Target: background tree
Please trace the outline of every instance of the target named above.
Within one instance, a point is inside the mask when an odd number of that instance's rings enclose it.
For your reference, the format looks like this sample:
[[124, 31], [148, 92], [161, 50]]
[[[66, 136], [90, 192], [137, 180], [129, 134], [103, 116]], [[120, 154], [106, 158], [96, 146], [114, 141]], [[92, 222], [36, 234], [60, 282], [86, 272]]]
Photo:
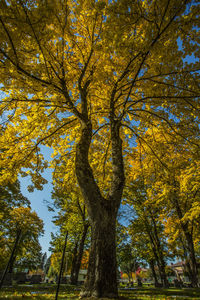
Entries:
[[130, 243], [132, 247], [136, 247], [138, 255], [147, 262], [152, 270], [152, 274], [154, 277], [155, 285], [159, 286], [158, 285], [158, 279], [155, 271], [154, 264], [158, 267], [161, 283], [163, 286], [167, 287], [168, 285], [167, 277], [165, 272], [166, 260], [170, 257], [169, 252], [167, 246], [166, 240], [166, 236], [164, 233], [164, 227], [160, 219], [162, 208], [157, 205], [155, 205], [154, 200], [149, 193], [149, 189], [148, 184], [145, 184], [144, 179], [144, 171], [139, 162], [139, 165], [135, 164], [134, 168], [136, 168], [135, 173], [134, 171], [135, 180], [131, 181], [134, 178], [130, 177], [130, 181], [125, 190], [124, 197], [125, 197], [124, 201], [129, 207], [129, 223], [128, 230], [130, 238]]
[[35, 212], [31, 212], [31, 209], [28, 207], [18, 207], [13, 209], [10, 213], [8, 221], [8, 225], [5, 235], [7, 238], [7, 245], [11, 249], [8, 251], [9, 259], [6, 266], [3, 276], [1, 280], [1, 286], [2, 286], [6, 273], [8, 272], [12, 274], [13, 270], [14, 264], [17, 258], [19, 258], [19, 265], [28, 259], [29, 261], [29, 266], [33, 267], [33, 264], [35, 264], [34, 259], [38, 259], [38, 250], [40, 253], [41, 249], [38, 238], [43, 232], [43, 223], [41, 219], [37, 215]]
[[[140, 144], [138, 158], [141, 167], [136, 170], [134, 174], [136, 182], [136, 189], [141, 178], [147, 194], [141, 193], [141, 197], [145, 199], [145, 206], [148, 212], [155, 208], [160, 216], [160, 220], [164, 227], [167, 234], [170, 247], [176, 255], [184, 256], [188, 266], [189, 276], [193, 286], [197, 286], [197, 264], [195, 254], [195, 246], [198, 242], [199, 236], [199, 231], [198, 220], [199, 216], [197, 206], [199, 186], [196, 181], [196, 174], [194, 170], [198, 162], [197, 154], [199, 150], [195, 140], [198, 140], [198, 130], [192, 141], [183, 140], [180, 136], [175, 138], [171, 130], [167, 131], [165, 127], [161, 125], [148, 130], [144, 135], [145, 143]], [[191, 176], [196, 184], [190, 185], [186, 184], [188, 178], [186, 174], [190, 171], [191, 165], [194, 172]], [[192, 212], [195, 205], [196, 213]], [[155, 210], [152, 218], [156, 217]], [[180, 243], [182, 250], [180, 253]], [[146, 194], [148, 197], [144, 198]], [[173, 243], [175, 247], [173, 248]]]
[[44, 266], [44, 271], [45, 275], [47, 275], [51, 264], [51, 256], [49, 256], [46, 261], [45, 265]]
[[8, 225], [9, 227], [10, 214], [13, 209], [17, 207], [27, 205], [25, 206], [30, 206], [30, 202], [27, 198], [23, 196], [20, 190], [20, 185], [19, 181], [14, 182], [13, 184], [9, 183], [6, 185], [0, 187], [0, 238], [1, 242], [0, 245], [1, 249], [0, 254], [0, 259], [1, 271], [5, 268], [7, 260], [7, 254], [9, 250], [7, 231]]
[[125, 244], [120, 250], [118, 254], [118, 259], [119, 265], [121, 272], [127, 274], [129, 282], [129, 283], [133, 283], [133, 273], [135, 273], [139, 267], [139, 259], [140, 259], [135, 251], [135, 249], [129, 244]]
[[84, 251], [86, 246], [88, 246], [88, 236], [89, 222], [86, 210], [85, 205], [81, 196], [80, 190], [75, 188], [70, 192], [66, 192], [61, 189], [58, 186], [54, 188], [53, 196], [54, 200], [54, 204], [57, 209], [59, 209], [58, 215], [55, 219], [54, 223], [59, 227], [61, 232], [67, 230], [68, 234], [68, 242], [71, 242], [73, 244], [72, 259], [71, 270], [71, 274], [70, 279], [71, 283], [76, 285], [78, 282], [78, 276], [80, 269]]
[[[91, 247], [87, 279], [83, 296], [110, 297], [117, 297], [117, 281], [115, 239], [117, 211], [120, 205], [125, 179], [124, 172], [129, 136], [138, 136], [149, 127], [153, 120], [163, 121], [167, 127], [173, 126], [174, 130], [179, 127], [188, 124], [193, 117], [197, 115], [199, 88], [198, 84], [199, 74], [199, 61], [189, 63], [183, 60], [189, 54], [199, 57], [199, 44], [197, 30], [199, 23], [198, 13], [199, 5], [194, 0], [109, 1], [53, 1], [49, 3], [41, 1], [14, 1], [1, 1], [0, 38], [0, 57], [2, 90], [6, 93], [2, 98], [0, 110], [2, 114], [5, 131], [0, 141], [0, 147], [5, 150], [1, 155], [1, 181], [14, 180], [21, 168], [30, 168], [29, 173], [36, 188], [41, 188], [44, 182], [41, 173], [47, 165], [40, 153], [40, 145], [47, 145], [54, 148], [66, 170], [63, 180], [67, 181], [70, 175], [69, 169], [74, 170], [86, 204], [91, 226]], [[189, 128], [183, 135], [191, 134]], [[176, 41], [182, 43], [181, 50]], [[100, 173], [106, 175], [98, 177]], [[58, 159], [53, 161], [58, 164]]]
[[[146, 216], [142, 215], [132, 221], [130, 227], [131, 245], [134, 244], [141, 258], [147, 262], [151, 268], [152, 274], [154, 278], [155, 286], [161, 285], [168, 288], [168, 283], [167, 276], [165, 270], [166, 265], [166, 261], [169, 256], [168, 250], [166, 246], [165, 237], [162, 227], [156, 220], [153, 225], [151, 219]], [[158, 268], [160, 280], [161, 280], [161, 284], [159, 284], [158, 279], [155, 268]]]
[[47, 253], [46, 252], [42, 254], [41, 257], [41, 262], [40, 267], [45, 273], [45, 268], [47, 261]]
[[[51, 249], [52, 254], [50, 260], [51, 261], [48, 274], [49, 277], [54, 276], [52, 277], [58, 276], [60, 269], [61, 261], [63, 250], [64, 240], [64, 236], [63, 232], [59, 233], [55, 234], [57, 235], [52, 235], [51, 246], [50, 251]], [[77, 241], [76, 237], [73, 236], [72, 233], [68, 233], [68, 237], [69, 237], [66, 248], [64, 260], [62, 278], [66, 278], [67, 274], [70, 278], [70, 282], [71, 280], [71, 275], [73, 268], [74, 263], [76, 263], [75, 250], [77, 250]], [[80, 265], [80, 269], [87, 269], [88, 265], [88, 251], [87, 249], [83, 251], [82, 258]], [[78, 282], [78, 278], [77, 278], [77, 282], [72, 284], [77, 284]], [[79, 272], [78, 271], [77, 277], [78, 277]]]
[[27, 269], [31, 271], [35, 270], [39, 270], [43, 271], [41, 267], [42, 257], [43, 257], [42, 250], [41, 246], [37, 238], [33, 241], [32, 237], [31, 239], [30, 237], [30, 241], [28, 241], [19, 247], [21, 249], [18, 249], [16, 258], [14, 264], [14, 268], [18, 270], [16, 271], [23, 271]]

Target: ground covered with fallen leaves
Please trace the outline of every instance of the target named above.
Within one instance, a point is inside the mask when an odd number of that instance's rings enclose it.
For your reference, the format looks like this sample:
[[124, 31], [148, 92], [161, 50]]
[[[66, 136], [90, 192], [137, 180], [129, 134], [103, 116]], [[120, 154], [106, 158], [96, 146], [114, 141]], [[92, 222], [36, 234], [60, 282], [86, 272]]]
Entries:
[[[196, 289], [186, 288], [179, 289], [173, 288], [166, 289], [149, 287], [145, 287], [139, 288], [135, 287], [130, 289], [119, 289], [119, 295], [121, 300], [142, 299], [157, 299], [168, 300], [177, 299], [179, 300], [200, 299], [200, 288]], [[48, 299], [55, 300], [56, 284], [41, 284], [39, 285], [15, 285], [11, 287], [3, 287], [0, 291], [0, 299], [16, 300], [19, 299], [31, 299], [46, 300]], [[79, 295], [81, 287], [77, 287], [69, 285], [61, 285], [59, 295], [59, 300], [66, 299], [79, 299]]]

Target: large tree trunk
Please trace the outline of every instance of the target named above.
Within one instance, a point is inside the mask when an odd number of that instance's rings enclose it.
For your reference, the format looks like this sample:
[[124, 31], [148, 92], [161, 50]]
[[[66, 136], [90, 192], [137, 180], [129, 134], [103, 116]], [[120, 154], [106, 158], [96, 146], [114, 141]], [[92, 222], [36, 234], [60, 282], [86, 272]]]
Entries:
[[105, 212], [106, 217], [98, 221], [93, 221], [91, 224], [92, 234], [90, 255], [89, 259], [88, 272], [86, 281], [84, 289], [81, 294], [82, 297], [102, 297], [113, 298], [117, 297], [118, 293], [117, 286], [117, 277], [116, 254], [115, 238], [116, 224], [115, 216], [110, 210], [110, 213]]
[[122, 143], [119, 132], [120, 127], [120, 123], [113, 119], [111, 120], [112, 164], [112, 179], [111, 188], [107, 200], [103, 197], [99, 188], [94, 178], [93, 173], [88, 160], [88, 154], [92, 136], [92, 126], [89, 120], [87, 119], [81, 123], [81, 136], [76, 148], [76, 160], [75, 164], [77, 177], [86, 205], [90, 221], [92, 233], [88, 272], [87, 278], [84, 289], [81, 295], [86, 298], [93, 297], [102, 298], [100, 297], [114, 298], [118, 298], [117, 283], [116, 247], [115, 239], [116, 235], [116, 218], [122, 195], [124, 183], [124, 175], [122, 149]]
[[154, 260], [150, 260], [149, 263], [152, 273], [152, 275], [154, 279], [154, 283], [155, 287], [158, 287], [159, 285], [158, 281], [157, 276], [154, 265], [155, 264]]

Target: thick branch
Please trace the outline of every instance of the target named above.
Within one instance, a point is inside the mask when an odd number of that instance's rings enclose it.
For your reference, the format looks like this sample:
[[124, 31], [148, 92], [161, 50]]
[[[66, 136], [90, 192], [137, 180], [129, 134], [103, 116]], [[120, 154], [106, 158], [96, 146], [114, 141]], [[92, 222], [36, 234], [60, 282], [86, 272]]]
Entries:
[[76, 152], [75, 167], [77, 179], [83, 195], [87, 206], [87, 210], [90, 217], [91, 218], [97, 221], [100, 217], [100, 211], [101, 213], [100, 205], [104, 200], [102, 196], [99, 188], [94, 178], [93, 172], [89, 163], [88, 157], [89, 149], [91, 143], [92, 135], [92, 126], [89, 122], [86, 124], [82, 121], [81, 135], [80, 139], [76, 147]]
[[123, 191], [125, 180], [124, 171], [124, 167], [122, 149], [122, 141], [120, 135], [120, 129], [121, 123], [117, 120], [116, 120], [111, 117], [110, 119], [111, 123], [111, 137], [112, 169], [112, 179], [111, 188], [109, 193], [109, 197], [114, 203], [115, 208], [117, 211], [120, 204], [120, 203]]

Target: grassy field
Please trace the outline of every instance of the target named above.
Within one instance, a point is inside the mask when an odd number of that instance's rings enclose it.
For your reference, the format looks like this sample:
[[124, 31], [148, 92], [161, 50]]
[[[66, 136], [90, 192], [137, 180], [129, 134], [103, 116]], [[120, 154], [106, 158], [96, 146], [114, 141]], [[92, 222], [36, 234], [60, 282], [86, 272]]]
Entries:
[[[179, 300], [200, 299], [200, 289], [183, 288], [183, 289], [170, 288], [168, 289], [161, 289], [150, 287], [142, 287], [144, 288], [124, 289], [119, 289], [120, 300], [143, 299], [168, 300], [177, 299]], [[10, 287], [4, 287], [0, 292], [0, 299], [9, 300], [13, 300], [22, 299], [26, 300], [30, 299], [46, 300], [54, 300], [55, 298], [56, 285], [41, 284], [32, 286], [26, 285], [22, 285]], [[67, 285], [61, 285], [60, 290], [59, 296], [59, 300], [79, 299], [80, 289], [73, 286]]]

